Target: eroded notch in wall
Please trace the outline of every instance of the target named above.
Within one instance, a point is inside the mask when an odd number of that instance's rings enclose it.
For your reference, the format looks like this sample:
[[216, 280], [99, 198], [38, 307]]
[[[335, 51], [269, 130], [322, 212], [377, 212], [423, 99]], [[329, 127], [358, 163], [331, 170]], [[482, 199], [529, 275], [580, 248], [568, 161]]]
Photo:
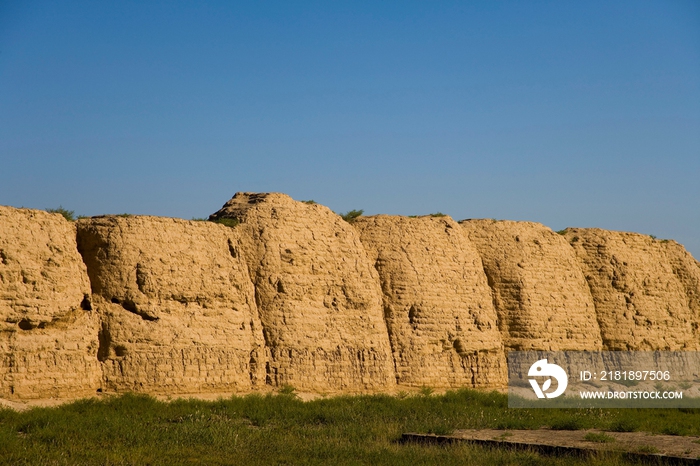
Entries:
[[112, 297], [111, 300], [112, 303], [121, 305], [123, 309], [139, 316], [144, 320], [149, 321], [156, 321], [160, 318], [151, 315], [144, 311], [139, 309], [133, 301], [129, 299], [121, 300], [115, 297]]

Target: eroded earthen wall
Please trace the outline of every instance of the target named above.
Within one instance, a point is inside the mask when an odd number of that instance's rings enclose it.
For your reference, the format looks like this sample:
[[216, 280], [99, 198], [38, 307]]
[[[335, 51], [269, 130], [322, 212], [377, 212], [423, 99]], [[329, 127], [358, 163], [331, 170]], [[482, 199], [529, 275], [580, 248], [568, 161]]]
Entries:
[[681, 245], [675, 241], [671, 240], [658, 240], [665, 252], [672, 269], [674, 273], [684, 288], [688, 307], [693, 323], [692, 325], [695, 343], [700, 347], [700, 263]]
[[498, 330], [491, 295], [478, 253], [460, 226], [449, 217], [426, 217], [414, 218], [380, 215], [373, 217], [361, 217], [352, 224], [360, 233], [362, 242], [379, 273], [383, 294], [383, 308], [396, 365], [398, 382], [405, 385], [440, 387], [493, 387], [506, 385], [505, 361], [501, 336]]
[[324, 391], [353, 390], [383, 390], [395, 385], [394, 367], [381, 305], [381, 292], [376, 272], [370, 263], [357, 233], [350, 225], [324, 206], [298, 202], [283, 194], [264, 194], [238, 193], [210, 218], [236, 218], [242, 223], [234, 228], [240, 232], [244, 242], [243, 251], [256, 287], [256, 297], [260, 312], [269, 358], [267, 370], [268, 383], [277, 386], [289, 384], [299, 389]]
[[530, 222], [484, 220], [465, 220], [460, 223], [476, 246], [482, 259], [485, 271], [493, 292], [495, 306], [499, 319], [499, 325], [506, 347], [515, 350], [601, 350], [601, 338], [593, 300], [574, 252], [564, 238], [543, 225]]
[[[612, 350], [684, 350], [697, 348], [697, 311], [690, 308], [686, 288], [673, 269], [679, 272], [689, 265], [685, 282], [690, 288], [693, 280], [697, 280], [697, 274], [690, 271], [692, 263], [675, 248], [669, 248], [666, 244], [645, 235], [596, 229], [568, 228], [564, 235], [575, 251], [585, 275], [595, 302], [597, 315], [605, 348]], [[691, 306], [698, 306], [694, 296]]]
[[41, 211], [0, 206], [0, 397], [24, 399], [58, 397], [77, 397], [93, 394], [100, 385], [101, 373], [96, 355], [98, 350], [97, 333], [99, 322], [90, 300], [90, 288], [87, 273], [75, 243], [75, 225], [67, 221], [60, 215]]
[[168, 218], [107, 216], [78, 221], [78, 246], [88, 267], [95, 303], [102, 318], [97, 356], [103, 365], [105, 390], [129, 390], [156, 393], [189, 393], [213, 391], [244, 391], [264, 385], [264, 356], [262, 330], [255, 302], [254, 289], [241, 253], [237, 232], [222, 225]]
[[352, 226], [324, 206], [294, 201], [286, 195], [239, 193], [211, 218], [237, 218], [241, 223], [236, 227], [166, 218], [113, 216], [68, 222], [58, 214], [0, 206], [0, 397], [22, 399], [57, 397], [78, 398], [103, 390], [160, 393], [246, 392], [270, 385], [322, 392], [391, 391], [398, 384], [439, 387], [494, 387], [505, 383], [503, 349], [572, 350], [697, 350], [700, 345], [700, 265], [680, 244], [642, 235], [593, 229], [567, 229], [562, 236], [537, 223], [486, 220], [455, 222], [448, 217], [411, 218], [383, 216], [360, 218]]

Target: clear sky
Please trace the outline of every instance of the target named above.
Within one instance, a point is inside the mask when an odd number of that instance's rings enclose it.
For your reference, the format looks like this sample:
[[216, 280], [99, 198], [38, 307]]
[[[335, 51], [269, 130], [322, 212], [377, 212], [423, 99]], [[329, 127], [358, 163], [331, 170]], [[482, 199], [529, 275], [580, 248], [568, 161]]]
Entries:
[[124, 212], [188, 218], [209, 216], [237, 191], [278, 191], [301, 200], [312, 199], [337, 211], [364, 209], [367, 214], [425, 214], [440, 211], [459, 219], [480, 217], [537, 221], [556, 229], [573, 226], [635, 231], [678, 240], [700, 259], [700, 1], [577, 1], [273, 2], [79, 1], [45, 2], [0, 0], [0, 204], [37, 208], [64, 207], [83, 215]]

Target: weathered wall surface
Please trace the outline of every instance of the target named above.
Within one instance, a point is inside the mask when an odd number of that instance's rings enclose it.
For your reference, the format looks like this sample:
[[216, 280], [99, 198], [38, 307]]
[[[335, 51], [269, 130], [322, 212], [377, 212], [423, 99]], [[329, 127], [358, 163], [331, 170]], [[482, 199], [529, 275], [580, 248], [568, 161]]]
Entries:
[[267, 371], [268, 383], [277, 386], [289, 384], [299, 389], [327, 391], [348, 390], [382, 390], [395, 385], [394, 367], [381, 305], [381, 293], [377, 274], [368, 259], [357, 232], [346, 222], [324, 206], [298, 202], [283, 194], [263, 194], [237, 193], [213, 218], [236, 218], [242, 223], [234, 229], [241, 231], [243, 253], [246, 257], [254, 283], [269, 356]]
[[105, 390], [129, 390], [156, 393], [189, 393], [226, 390], [241, 391], [264, 385], [264, 356], [262, 330], [256, 307], [253, 286], [240, 251], [239, 239], [235, 230], [217, 224], [156, 217], [109, 217], [78, 220], [78, 247], [88, 267], [95, 302], [102, 318], [97, 356], [103, 365]]
[[483, 261], [485, 271], [493, 291], [495, 307], [499, 317], [499, 325], [506, 347], [515, 350], [601, 350], [601, 339], [593, 300], [573, 250], [564, 238], [543, 225], [530, 222], [500, 221], [486, 220], [465, 220], [460, 223], [476, 246]]
[[684, 247], [675, 241], [671, 240], [659, 240], [659, 244], [661, 245], [665, 252], [673, 272], [681, 283], [685, 291], [688, 309], [692, 317], [692, 326], [695, 344], [696, 343], [700, 349], [700, 263], [692, 257], [692, 255], [686, 251]]
[[74, 226], [58, 214], [0, 206], [0, 398], [24, 398], [75, 397], [93, 394], [100, 385], [101, 372], [96, 356], [98, 347], [97, 338], [98, 321], [89, 299], [90, 287], [85, 267], [76, 247]]
[[685, 288], [697, 290], [698, 270], [693, 271], [693, 260], [677, 247], [640, 234], [593, 229], [569, 228], [565, 234], [580, 261], [593, 296], [605, 348], [613, 350], [684, 350], [697, 348], [697, 293], [689, 298]]
[[398, 382], [405, 385], [440, 387], [493, 387], [506, 385], [506, 366], [501, 336], [498, 330], [491, 295], [478, 253], [460, 226], [449, 217], [426, 217], [414, 218], [380, 215], [373, 217], [360, 217], [352, 224], [360, 231], [361, 240], [379, 273], [383, 294], [383, 306], [394, 357]]
[[107, 216], [68, 222], [58, 214], [0, 206], [0, 398], [26, 399], [56, 397], [74, 398], [91, 395], [97, 390], [163, 393], [244, 392], [289, 384], [300, 390], [327, 392], [391, 391], [400, 385], [443, 387], [498, 387], [505, 383], [504, 349], [563, 350], [700, 350], [700, 264], [679, 244], [642, 235], [593, 229], [567, 229], [562, 236], [537, 223], [483, 220], [455, 222], [448, 217], [361, 217], [351, 225], [325, 207], [296, 201], [282, 194], [239, 193], [211, 218], [235, 218], [241, 222], [234, 229], [218, 224], [157, 217]]

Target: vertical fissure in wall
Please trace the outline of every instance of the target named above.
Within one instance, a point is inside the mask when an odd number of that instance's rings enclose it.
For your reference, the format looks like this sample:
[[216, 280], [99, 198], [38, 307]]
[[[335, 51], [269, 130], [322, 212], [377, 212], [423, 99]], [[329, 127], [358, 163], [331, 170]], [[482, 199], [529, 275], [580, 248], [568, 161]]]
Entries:
[[95, 311], [98, 321], [98, 332], [97, 336], [98, 347], [95, 356], [99, 362], [100, 374], [100, 387], [96, 388], [97, 392], [102, 392], [106, 384], [106, 377], [105, 364], [109, 357], [111, 338], [107, 324], [104, 320], [99, 308], [93, 305], [97, 278], [97, 271], [92, 268], [97, 266], [86, 258], [86, 240], [83, 235], [87, 234], [81, 230], [80, 225], [76, 225], [75, 232], [76, 248], [86, 269], [88, 281], [90, 286], [90, 294], [85, 293], [80, 306], [85, 311]]

